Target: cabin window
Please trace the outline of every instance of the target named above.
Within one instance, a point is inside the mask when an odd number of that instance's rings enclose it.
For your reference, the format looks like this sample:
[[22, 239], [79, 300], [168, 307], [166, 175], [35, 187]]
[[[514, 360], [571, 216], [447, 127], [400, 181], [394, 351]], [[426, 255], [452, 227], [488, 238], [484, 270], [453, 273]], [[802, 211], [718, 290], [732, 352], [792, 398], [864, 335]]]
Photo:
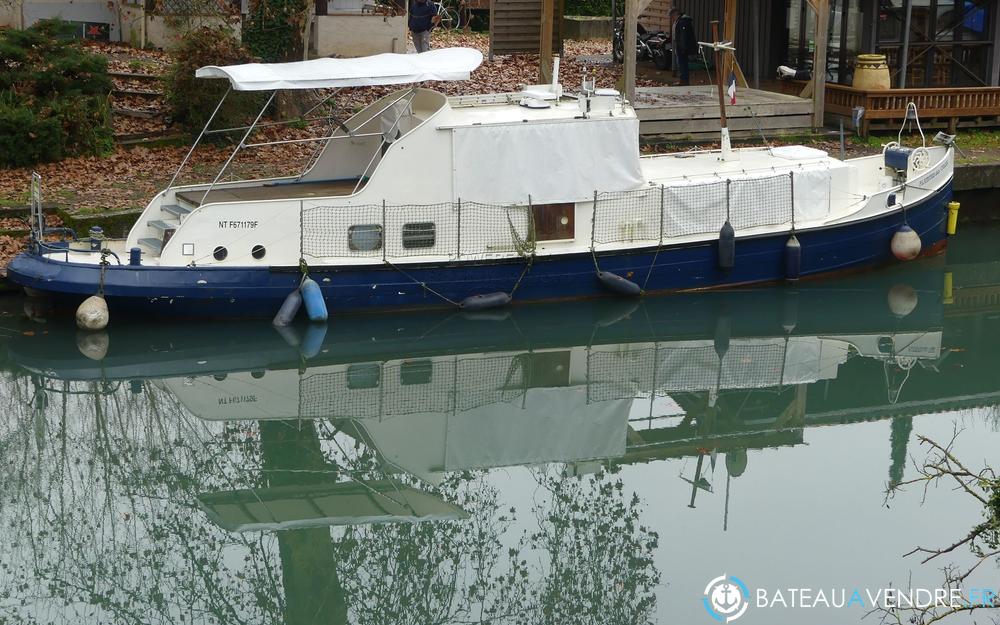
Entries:
[[432, 222], [419, 222], [404, 224], [402, 231], [402, 244], [404, 249], [415, 249], [430, 248], [435, 245], [435, 224]]
[[402, 363], [400, 367], [400, 381], [401, 385], [409, 385], [428, 384], [432, 381], [433, 364], [431, 360], [422, 359], [424, 360], [407, 361]]
[[382, 226], [377, 224], [362, 224], [348, 227], [348, 243], [350, 251], [358, 251], [365, 252], [378, 250], [382, 248]]
[[347, 389], [352, 390], [373, 389], [379, 386], [381, 374], [381, 368], [376, 362], [369, 364], [355, 364], [351, 365], [347, 368], [346, 375]]
[[257, 260], [263, 259], [266, 254], [266, 248], [261, 245], [253, 245], [251, 252], [252, 257]]
[[222, 246], [217, 246], [213, 252], [213, 257], [218, 261], [222, 261], [226, 259], [228, 255], [228, 252], [226, 248]]
[[573, 239], [575, 235], [574, 226], [575, 203], [554, 203], [552, 204], [540, 204], [532, 205], [535, 239], [540, 241]]

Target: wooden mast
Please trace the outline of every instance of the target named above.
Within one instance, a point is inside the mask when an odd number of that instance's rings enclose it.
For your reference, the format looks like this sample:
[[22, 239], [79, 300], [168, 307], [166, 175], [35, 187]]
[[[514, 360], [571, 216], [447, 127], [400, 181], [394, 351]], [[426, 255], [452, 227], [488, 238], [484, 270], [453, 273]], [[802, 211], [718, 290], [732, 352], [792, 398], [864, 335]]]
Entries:
[[719, 46], [719, 23], [716, 19], [710, 22], [714, 49], [713, 58], [715, 69], [716, 82], [720, 111], [720, 120], [722, 129], [727, 129], [727, 122], [725, 100], [725, 96], [723, 90], [723, 52]]
[[724, 88], [724, 60], [726, 55], [733, 55], [735, 50], [729, 42], [719, 42], [719, 23], [716, 19], [711, 22], [712, 44], [701, 44], [707, 47], [711, 46], [713, 50], [713, 61], [715, 66], [716, 86], [719, 103], [721, 138], [721, 160], [731, 160], [736, 157], [732, 152], [726, 112], [726, 106]]

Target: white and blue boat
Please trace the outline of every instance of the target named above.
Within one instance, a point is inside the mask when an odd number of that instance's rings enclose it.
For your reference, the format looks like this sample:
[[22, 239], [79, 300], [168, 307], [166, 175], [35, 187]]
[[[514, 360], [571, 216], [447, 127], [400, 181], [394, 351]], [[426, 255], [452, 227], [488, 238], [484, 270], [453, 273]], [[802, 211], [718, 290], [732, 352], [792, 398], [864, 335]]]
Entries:
[[330, 313], [446, 306], [483, 307], [508, 303], [702, 289], [804, 278], [866, 268], [943, 249], [953, 170], [953, 137], [939, 135], [939, 144], [905, 148], [894, 142], [879, 155], [842, 161], [809, 146], [731, 149], [724, 127], [722, 149], [640, 157], [638, 116], [630, 103], [613, 90], [596, 89], [587, 81], [571, 94], [558, 83], [528, 86], [518, 93], [449, 97], [418, 85], [425, 81], [465, 80], [483, 59], [477, 50], [451, 47], [422, 54], [201, 68], [197, 76], [228, 80], [232, 90], [270, 92], [270, 99], [233, 151], [267, 144], [252, 142], [252, 132], [277, 91], [284, 89], [330, 89], [399, 83], [401, 89], [371, 104], [320, 138], [316, 156], [297, 177], [223, 182], [231, 157], [211, 183], [168, 186], [152, 199], [126, 238], [46, 242], [43, 215], [36, 211], [32, 247], [9, 264], [9, 280], [68, 304], [102, 292], [112, 310], [174, 316], [272, 317], [306, 273], [317, 283]]

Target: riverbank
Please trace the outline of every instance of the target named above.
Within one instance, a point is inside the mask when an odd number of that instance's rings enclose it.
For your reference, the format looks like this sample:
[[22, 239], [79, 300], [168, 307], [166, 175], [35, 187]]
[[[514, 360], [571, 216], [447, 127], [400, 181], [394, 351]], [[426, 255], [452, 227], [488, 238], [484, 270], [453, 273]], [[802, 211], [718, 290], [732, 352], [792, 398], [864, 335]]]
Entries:
[[[25, 216], [32, 170], [42, 175], [43, 198], [50, 214], [56, 215], [63, 224], [82, 234], [93, 225], [99, 225], [111, 236], [123, 236], [153, 195], [168, 185], [188, 149], [187, 139], [174, 138], [117, 146], [108, 157], [82, 157], [25, 168], [0, 170], [0, 218], [15, 220]], [[955, 191], [979, 191], [1000, 188], [1000, 132], [974, 131], [963, 133], [958, 141], [962, 151], [957, 156]], [[303, 142], [268, 146], [242, 151], [228, 166], [225, 180], [278, 177], [298, 174], [307, 164], [315, 152], [315, 145]], [[451, 95], [516, 90], [521, 84], [534, 82], [538, 58], [527, 55], [497, 58], [479, 68], [468, 81], [432, 85]], [[607, 41], [567, 41], [561, 73], [565, 85], [576, 85], [585, 71], [596, 78], [600, 86], [613, 86], [618, 78], [618, 67], [596, 61], [611, 51]], [[175, 182], [182, 184], [210, 181], [233, 151], [231, 143], [201, 145]], [[164, 74], [169, 63], [166, 55], [129, 59], [128, 48], [119, 45], [95, 49], [105, 51], [118, 77], [129, 71], [140, 71], [153, 77]], [[322, 120], [265, 127], [258, 130], [253, 139], [259, 142], [298, 140], [325, 134], [327, 128]], [[742, 146], [802, 144], [840, 154], [839, 134], [828, 132], [743, 141]], [[0, 230], [0, 268], [23, 247], [27, 232], [26, 224], [12, 223]], [[387, 92], [389, 86], [354, 90], [335, 101], [339, 116], [346, 116]], [[893, 136], [861, 138], [848, 135], [845, 139], [845, 156], [849, 158], [880, 153], [882, 143], [897, 138]], [[435, 37], [434, 47], [463, 45], [486, 49], [489, 40], [481, 34], [452, 33]], [[658, 142], [642, 146], [645, 154], [716, 148], [714, 143]], [[991, 209], [963, 212], [963, 217], [993, 218]], [[115, 89], [123, 95], [134, 85], [116, 77]], [[656, 84], [657, 77], [640, 78], [641, 84]], [[918, 140], [908, 134], [904, 142]], [[982, 204], [994, 207], [993, 200]], [[146, 104], [156, 109], [156, 102]]]

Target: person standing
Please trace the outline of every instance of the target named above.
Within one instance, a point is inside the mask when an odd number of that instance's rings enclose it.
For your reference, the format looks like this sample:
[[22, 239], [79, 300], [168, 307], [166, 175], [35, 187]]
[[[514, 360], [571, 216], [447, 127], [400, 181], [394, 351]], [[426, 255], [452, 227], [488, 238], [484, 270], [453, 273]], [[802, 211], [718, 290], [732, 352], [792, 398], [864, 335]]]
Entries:
[[417, 54], [430, 50], [430, 35], [434, 27], [440, 20], [437, 4], [431, 0], [411, 0], [409, 10], [408, 24]]
[[678, 74], [680, 79], [676, 84], [680, 86], [690, 86], [689, 56], [697, 53], [697, 41], [694, 31], [693, 18], [676, 8], [671, 8], [670, 15], [672, 23], [672, 33], [673, 53]]

